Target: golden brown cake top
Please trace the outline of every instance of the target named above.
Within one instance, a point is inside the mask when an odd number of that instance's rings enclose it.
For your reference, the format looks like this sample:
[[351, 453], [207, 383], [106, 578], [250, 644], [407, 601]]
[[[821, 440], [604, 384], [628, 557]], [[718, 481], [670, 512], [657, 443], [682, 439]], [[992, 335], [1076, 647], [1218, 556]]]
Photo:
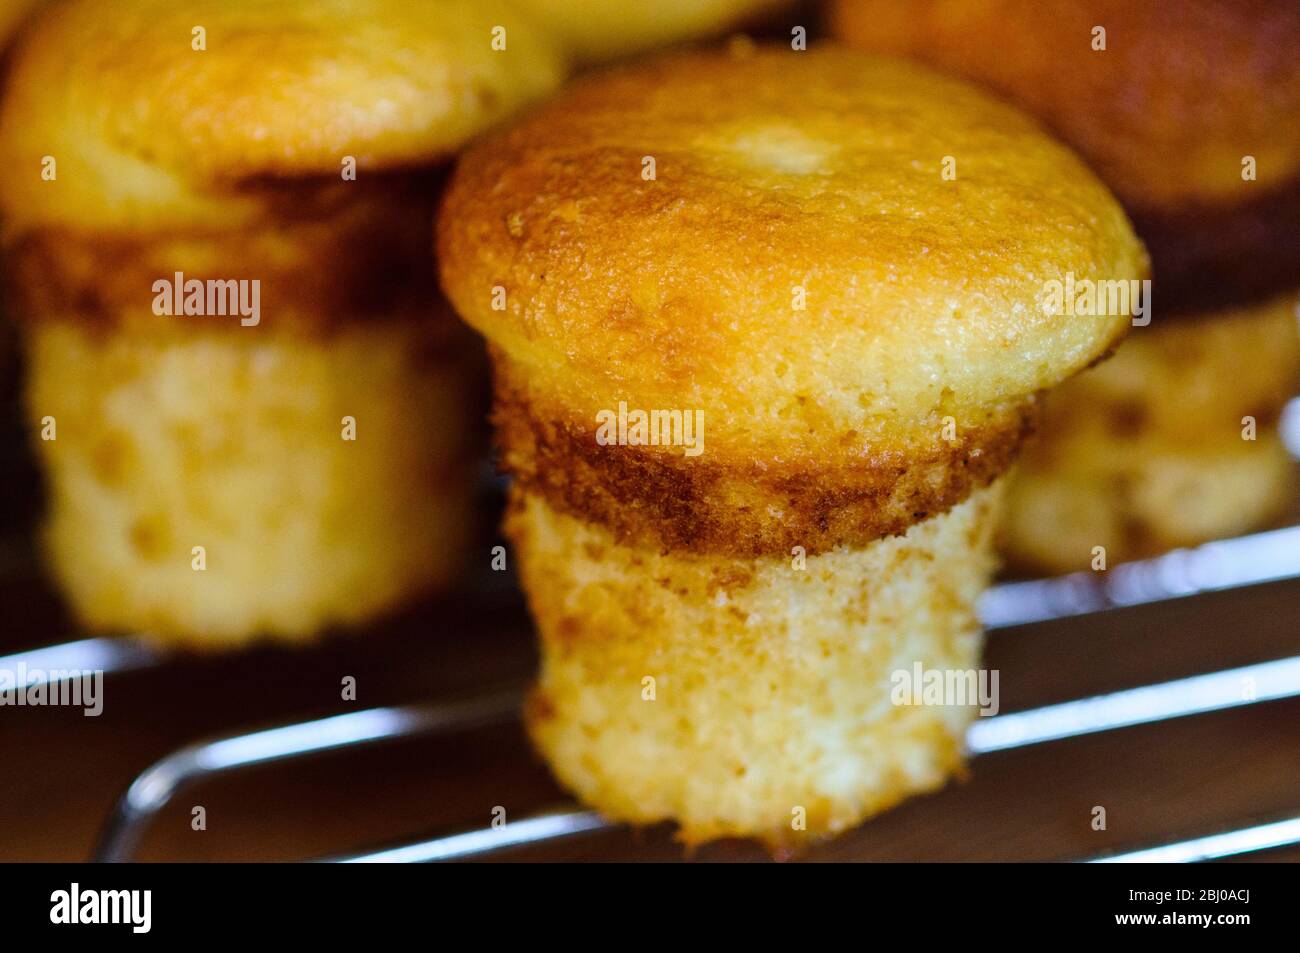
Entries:
[[1117, 202], [1079, 160], [1019, 113], [966, 85], [915, 66], [830, 47], [807, 52], [739, 46], [730, 51], [676, 55], [585, 78], [518, 124], [476, 143], [462, 158], [443, 202], [438, 249], [444, 288], [462, 316], [491, 340], [542, 394], [558, 398], [579, 422], [623, 399], [633, 408], [703, 408], [714, 448], [771, 456], [817, 445], [882, 444], [880, 435], [933, 426], [949, 414], [963, 427], [1060, 381], [1103, 355], [1130, 323], [1129, 315], [1065, 317], [1052, 309], [1052, 281], [1140, 279], [1146, 259]]
[[[1176, 0], [1170, 3], [1135, 0], [834, 0], [830, 15], [836, 34], [850, 44], [876, 52], [911, 56], [990, 86], [1044, 118], [1067, 141], [1079, 149], [1131, 209], [1176, 208], [1188, 203], [1236, 205], [1300, 175], [1300, 5], [1293, 0]], [[1259, 178], [1253, 182], [1242, 179], [1242, 160], [1247, 154], [1256, 157]]]
[[[7, 171], [0, 193], [0, 207], [12, 222], [144, 229], [156, 224], [228, 222], [242, 211], [236, 185], [270, 177], [339, 176], [348, 156], [364, 171], [428, 164], [451, 155], [466, 139], [529, 99], [553, 90], [563, 78], [563, 60], [549, 36], [504, 0], [110, 0], [70, 0], [43, 9], [18, 45], [0, 120], [0, 159]], [[56, 162], [57, 180], [43, 177], [47, 156]]]

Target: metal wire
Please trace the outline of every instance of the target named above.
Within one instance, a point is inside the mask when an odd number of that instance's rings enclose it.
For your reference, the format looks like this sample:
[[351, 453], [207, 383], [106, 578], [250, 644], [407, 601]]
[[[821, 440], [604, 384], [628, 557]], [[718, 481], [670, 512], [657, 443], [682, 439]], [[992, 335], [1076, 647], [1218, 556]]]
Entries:
[[1300, 815], [1281, 820], [1174, 843], [1153, 848], [1095, 858], [1089, 863], [1189, 863], [1220, 859], [1300, 844]]
[[1292, 697], [1300, 695], [1300, 656], [1164, 682], [976, 721], [967, 733], [967, 749], [973, 754], [983, 754], [1204, 713]]
[[48, 684], [78, 677], [83, 673], [99, 671], [105, 674], [118, 674], [155, 667], [161, 663], [162, 657], [147, 644], [139, 639], [99, 637], [60, 643], [0, 657], [0, 670], [26, 673], [26, 685]]
[[[455, 834], [389, 849], [353, 854], [331, 860], [342, 863], [411, 863], [440, 862], [486, 856], [506, 849], [528, 846], [616, 828], [593, 811], [571, 810], [550, 813], [517, 821], [495, 830], [488, 828]], [[1086, 863], [1195, 863], [1300, 845], [1300, 815], [1282, 820], [1130, 852], [1114, 854], [1082, 861]]]
[[487, 827], [379, 851], [360, 853], [332, 859], [339, 863], [418, 863], [439, 862], [486, 855], [510, 848], [539, 844], [612, 829], [616, 826], [591, 810], [553, 810], [494, 827]]
[[1157, 557], [1118, 565], [1108, 572], [1084, 572], [1048, 579], [1004, 583], [987, 590], [980, 604], [980, 616], [986, 628], [994, 629], [1083, 615], [1111, 609], [1158, 603], [1178, 598], [1300, 577], [1300, 525], [1231, 539], [1210, 542], [1194, 548], [1176, 550]]
[[465, 731], [510, 720], [518, 712], [521, 694], [518, 690], [506, 690], [461, 702], [371, 709], [198, 742], [176, 750], [140, 773], [117, 803], [93, 855], [98, 862], [117, 862], [129, 860], [149, 822], [162, 810], [181, 789], [208, 777], [236, 769], [374, 742], [394, 740], [418, 735]]

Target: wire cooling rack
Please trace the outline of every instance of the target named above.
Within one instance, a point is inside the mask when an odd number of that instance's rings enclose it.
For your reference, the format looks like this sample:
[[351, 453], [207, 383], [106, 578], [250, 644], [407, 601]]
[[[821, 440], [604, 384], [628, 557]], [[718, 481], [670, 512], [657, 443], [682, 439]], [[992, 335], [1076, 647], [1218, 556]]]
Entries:
[[[449, 702], [381, 707], [230, 734], [180, 747], [139, 773], [119, 800], [93, 853], [97, 861], [130, 861], [153, 820], [181, 792], [227, 773], [406, 738], [450, 736], [520, 719], [523, 686], [511, 685]], [[1160, 603], [1196, 594], [1249, 587], [1300, 576], [1300, 525], [1217, 542], [1115, 567], [1105, 574], [1082, 573], [1051, 579], [1003, 583], [987, 591], [979, 615], [994, 639], [998, 630]], [[1300, 697], [1300, 654], [977, 719], [964, 740], [972, 757], [1204, 714]], [[615, 826], [594, 812], [573, 806], [560, 806], [503, 824], [460, 830], [424, 840], [322, 859], [339, 862], [427, 862], [478, 858], [608, 830]], [[1300, 813], [1263, 822], [1092, 858], [1091, 862], [1190, 862], [1218, 859], [1300, 844]], [[132, 638], [87, 638], [0, 657], [0, 668], [54, 673], [99, 670], [110, 676], [155, 669], [162, 678], [169, 660]], [[1300, 460], [1300, 402], [1291, 404], [1282, 424], [1292, 453]]]

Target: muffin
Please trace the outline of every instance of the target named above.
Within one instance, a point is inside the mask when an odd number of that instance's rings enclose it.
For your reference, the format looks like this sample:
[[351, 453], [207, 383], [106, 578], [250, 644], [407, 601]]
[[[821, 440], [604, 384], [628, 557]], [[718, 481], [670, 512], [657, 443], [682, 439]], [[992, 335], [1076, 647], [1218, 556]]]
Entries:
[[1300, 7], [1288, 0], [1186, 0], [1164, 4], [1137, 4], [1111, 0], [907, 0], [855, 0], [832, 4], [831, 19], [838, 36], [865, 50], [910, 56], [983, 84], [1035, 113], [1088, 160], [1124, 203], [1153, 258], [1155, 308], [1150, 326], [1136, 328], [1120, 359], [1071, 383], [1054, 399], [1039, 447], [1032, 450], [1011, 490], [1002, 545], [1015, 564], [1030, 570], [1067, 571], [1089, 567], [1094, 547], [1104, 546], [1112, 563], [1251, 529], [1273, 520], [1294, 495], [1294, 468], [1288, 464], [1274, 425], [1300, 377], [1300, 347], [1293, 310], [1300, 279], [1300, 66]]
[[[0, 113], [0, 153], [11, 172], [0, 186], [10, 310], [21, 324], [30, 366], [26, 404], [50, 491], [45, 541], [52, 569], [80, 619], [95, 629], [138, 632], [175, 645], [230, 646], [258, 637], [301, 641], [329, 626], [359, 623], [448, 584], [464, 560], [475, 426], [475, 351], [441, 298], [426, 266], [441, 165], [471, 135], [560, 83], [564, 63], [548, 42], [504, 4], [358, 0], [170, 3], [165, 0], [74, 0], [45, 8], [17, 46]], [[492, 25], [519, 22], [505, 51], [491, 49]]]
[[1036, 414], [1037, 395], [1104, 356], [1129, 327], [1129, 315], [1063, 319], [1044, 304], [1044, 283], [1065, 274], [1140, 279], [1147, 261], [1120, 207], [1079, 160], [1015, 111], [964, 85], [919, 68], [827, 47], [809, 52], [734, 46], [731, 51], [672, 55], [582, 79], [517, 125], [481, 140], [462, 156], [440, 207], [437, 248], [444, 290], [461, 316], [487, 338], [495, 374], [494, 420], [503, 467], [514, 476], [507, 526], [542, 643], [542, 668], [526, 714], [532, 737], [562, 783], [611, 818], [640, 824], [674, 820], [686, 842], [748, 835], [778, 846], [836, 833], [908, 795], [937, 787], [960, 766], [969, 704], [901, 704], [899, 673], [977, 671], [981, 640], [973, 606], [993, 567], [990, 539], [1001, 482]]
[[1280, 411], [1294, 391], [1300, 352], [1293, 298], [1284, 296], [1267, 303], [1216, 313], [1214, 320], [1172, 321], [1156, 330], [1137, 328], [1113, 357], [1046, 398], [1039, 438], [1028, 443], [1011, 486], [1000, 543], [1011, 565], [1070, 571], [1091, 567], [1093, 546], [1105, 545], [1108, 562], [1250, 531], [1286, 510], [1294, 498], [1295, 466], [1277, 428]]

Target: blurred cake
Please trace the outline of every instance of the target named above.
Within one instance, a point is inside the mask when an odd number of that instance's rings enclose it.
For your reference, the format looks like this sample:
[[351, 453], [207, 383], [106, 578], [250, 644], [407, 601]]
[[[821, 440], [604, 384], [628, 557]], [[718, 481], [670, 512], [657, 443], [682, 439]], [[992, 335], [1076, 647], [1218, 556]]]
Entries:
[[[439, 296], [426, 265], [441, 166], [469, 136], [560, 84], [564, 57], [507, 3], [382, 0], [199, 0], [74, 0], [44, 8], [16, 49], [0, 113], [0, 209], [11, 312], [22, 325], [30, 362], [27, 408], [49, 485], [50, 509], [45, 535], [51, 566], [78, 616], [89, 626], [202, 647], [235, 645], [256, 637], [302, 640], [330, 626], [361, 622], [446, 585], [466, 562], [476, 409], [475, 351]], [[491, 30], [500, 23], [513, 26], [507, 50], [493, 50]]]
[[1105, 548], [1108, 564], [1259, 527], [1277, 516], [1294, 496], [1294, 472], [1276, 431], [1280, 411], [1300, 379], [1300, 344], [1295, 311], [1300, 268], [1300, 6], [1291, 0], [1182, 0], [1172, 3], [1134, 3], [1124, 0], [837, 0], [830, 8], [835, 34], [861, 49], [912, 57], [987, 86], [1031, 111], [1084, 156], [1121, 199], [1151, 253], [1155, 283], [1151, 323], [1135, 329], [1119, 359], [1073, 381], [1049, 402], [1040, 443], [1029, 451], [1010, 492], [1002, 548], [1019, 568], [1063, 572], [1091, 567], [1096, 546]]

